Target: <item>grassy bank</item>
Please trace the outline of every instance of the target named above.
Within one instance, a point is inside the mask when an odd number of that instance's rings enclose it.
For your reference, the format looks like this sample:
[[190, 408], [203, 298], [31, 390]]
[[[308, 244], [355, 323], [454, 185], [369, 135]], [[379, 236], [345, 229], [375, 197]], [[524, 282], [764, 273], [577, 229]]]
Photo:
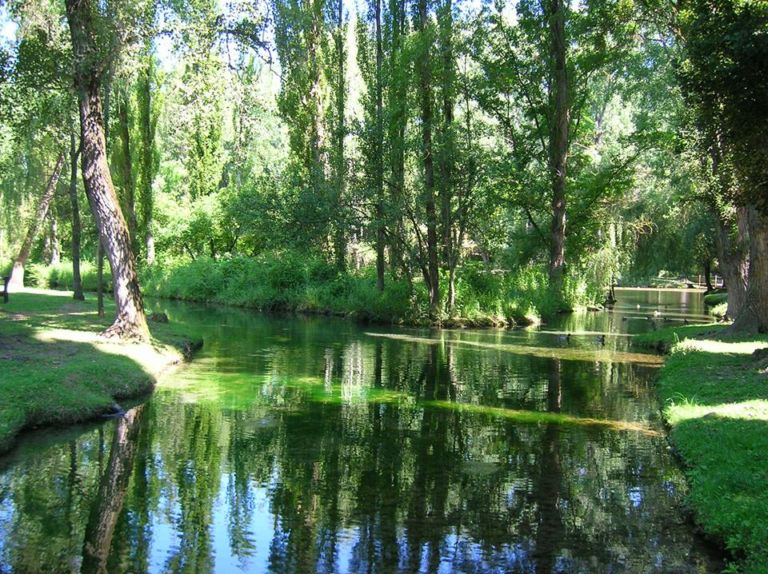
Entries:
[[71, 293], [52, 291], [29, 291], [11, 294], [9, 304], [0, 304], [0, 414], [0, 453], [10, 448], [15, 436], [24, 429], [47, 425], [80, 422], [110, 411], [115, 401], [138, 396], [151, 390], [159, 375], [181, 361], [184, 349], [189, 347], [190, 341], [171, 324], [151, 324], [153, 339], [149, 344], [119, 344], [99, 340], [98, 333], [108, 326], [115, 312], [107, 301], [106, 319], [97, 317], [95, 298], [82, 302], [71, 300]]
[[[723, 327], [710, 326], [669, 329], [644, 336], [647, 342], [654, 336], [668, 344], [675, 340], [658, 380], [658, 391], [663, 404], [664, 417], [671, 427], [671, 440], [684, 463], [691, 488], [689, 502], [697, 522], [706, 534], [722, 541], [732, 560], [727, 571], [755, 574], [768, 572], [768, 466], [768, 351], [758, 351], [768, 346], [768, 337], [747, 340], [723, 339]], [[699, 339], [685, 338], [699, 335], [708, 337]]]
[[[430, 322], [427, 292], [422, 282], [416, 278], [410, 286], [406, 280], [387, 276], [384, 291], [377, 291], [374, 269], [366, 269], [356, 272], [339, 273], [326, 263], [290, 253], [214, 260], [208, 258], [157, 265], [142, 274], [144, 292], [157, 297], [240, 306], [262, 310], [274, 310], [341, 315], [364, 321], [421, 325]], [[456, 280], [456, 302], [453, 315], [440, 318], [444, 325], [493, 326], [528, 324], [556, 311], [556, 304], [549, 296], [544, 268], [528, 268], [511, 273], [489, 271], [482, 263], [468, 262], [459, 270]], [[568, 303], [574, 304], [588, 299], [585, 287], [569, 287]], [[447, 288], [447, 278], [443, 277], [441, 292], [445, 298]]]

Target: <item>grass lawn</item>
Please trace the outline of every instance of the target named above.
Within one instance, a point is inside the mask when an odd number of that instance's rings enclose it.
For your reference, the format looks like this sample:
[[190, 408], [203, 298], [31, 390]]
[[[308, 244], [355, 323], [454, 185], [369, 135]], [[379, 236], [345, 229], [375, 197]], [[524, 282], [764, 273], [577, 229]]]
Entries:
[[23, 429], [46, 425], [79, 422], [108, 412], [116, 400], [139, 396], [151, 390], [160, 374], [180, 363], [183, 358], [182, 350], [190, 347], [190, 342], [175, 325], [151, 323], [152, 341], [144, 344], [107, 342], [98, 338], [98, 333], [108, 326], [114, 316], [112, 301], [107, 301], [106, 318], [97, 317], [95, 296], [89, 296], [86, 302], [73, 301], [70, 292], [29, 290], [21, 293], [11, 293], [9, 304], [0, 304], [0, 453], [10, 448], [16, 435]]
[[[653, 343], [653, 339], [671, 345], [671, 351], [659, 376], [658, 387], [665, 418], [671, 427], [671, 440], [684, 462], [691, 489], [689, 501], [697, 522], [705, 533], [722, 541], [731, 558], [727, 572], [768, 573], [768, 430], [768, 355], [753, 355], [755, 350], [768, 347], [768, 336], [747, 339], [723, 339], [722, 327], [705, 326], [669, 329], [642, 336], [641, 342]], [[685, 339], [694, 336], [707, 338]]]

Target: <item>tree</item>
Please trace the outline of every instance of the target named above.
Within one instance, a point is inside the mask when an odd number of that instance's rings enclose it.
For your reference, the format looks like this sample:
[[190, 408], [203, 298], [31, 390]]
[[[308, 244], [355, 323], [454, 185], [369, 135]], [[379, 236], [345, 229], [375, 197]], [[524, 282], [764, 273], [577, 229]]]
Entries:
[[79, 101], [81, 129], [81, 149], [83, 180], [90, 205], [99, 230], [99, 236], [111, 264], [113, 288], [117, 312], [114, 322], [103, 334], [108, 337], [146, 339], [149, 335], [138, 280], [135, 257], [131, 247], [130, 234], [116, 195], [107, 160], [101, 97], [100, 90], [104, 74], [108, 68], [115, 49], [114, 40], [108, 41], [109, 36], [117, 32], [99, 6], [91, 0], [66, 0], [66, 13], [70, 28], [75, 68], [75, 84]]
[[562, 297], [565, 260], [566, 208], [566, 176], [569, 142], [570, 106], [569, 99], [568, 74], [566, 66], [567, 52], [567, 42], [565, 28], [565, 8], [563, 0], [544, 0], [544, 17], [547, 22], [551, 45], [550, 64], [550, 86], [549, 160], [552, 194], [551, 200], [552, 214], [549, 272], [550, 288], [558, 298]]
[[694, 110], [697, 125], [705, 146], [733, 168], [738, 185], [730, 186], [724, 199], [748, 210], [749, 236], [749, 267], [746, 297], [733, 325], [733, 332], [768, 332], [768, 141], [768, 60], [764, 57], [768, 47], [768, 7], [767, 3], [742, 0], [684, 0], [680, 6], [679, 29], [685, 52], [681, 68], [680, 78], [688, 100]]
[[77, 300], [84, 300], [80, 268], [81, 258], [81, 221], [78, 194], [78, 158], [80, 154], [80, 149], [78, 146], [78, 138], [74, 124], [71, 129], [70, 138], [70, 172], [69, 195], [72, 214], [71, 219], [72, 223], [71, 242], [72, 265], [73, 275], [73, 298]]
[[14, 262], [10, 280], [8, 286], [9, 290], [18, 290], [24, 288], [24, 267], [29, 257], [33, 242], [36, 236], [38, 230], [44, 221], [49, 211], [49, 207], [53, 199], [62, 169], [64, 164], [65, 155], [62, 151], [58, 157], [43, 193], [40, 198], [34, 215], [29, 225], [28, 230], [18, 255]]
[[434, 41], [434, 29], [429, 19], [428, 0], [418, 0], [415, 9], [414, 19], [417, 47], [414, 55], [421, 128], [421, 145], [422, 189], [421, 200], [424, 204], [425, 216], [426, 236], [420, 231], [418, 222], [414, 221], [414, 230], [418, 237], [421, 269], [428, 292], [431, 317], [436, 318], [439, 312], [440, 296], [438, 250], [438, 217], [437, 213], [433, 141], [434, 102], [433, 87], [432, 53]]
[[159, 115], [157, 90], [158, 82], [154, 55], [151, 48], [151, 43], [148, 39], [144, 45], [141, 60], [142, 64], [137, 85], [138, 117], [140, 141], [138, 194], [145, 251], [145, 258], [148, 265], [152, 265], [155, 260], [155, 250], [153, 214], [154, 200], [153, 185], [157, 174], [159, 161], [156, 139], [157, 124]]
[[364, 115], [364, 122], [360, 135], [363, 160], [362, 164], [364, 193], [374, 201], [373, 223], [375, 239], [377, 290], [384, 291], [386, 264], [385, 258], [386, 236], [386, 223], [384, 155], [385, 151], [384, 134], [384, 80], [383, 13], [382, 0], [371, 0], [366, 16], [359, 21], [358, 38], [358, 62], [367, 88], [363, 97]]

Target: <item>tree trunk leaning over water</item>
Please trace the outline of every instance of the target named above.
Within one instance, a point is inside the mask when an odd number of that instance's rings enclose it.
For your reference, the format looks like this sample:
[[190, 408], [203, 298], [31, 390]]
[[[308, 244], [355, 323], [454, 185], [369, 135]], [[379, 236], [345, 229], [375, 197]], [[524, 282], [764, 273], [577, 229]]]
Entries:
[[60, 153], [58, 157], [53, 171], [49, 179], [45, 190], [39, 202], [34, 216], [29, 226], [28, 231], [18, 255], [14, 262], [8, 289], [11, 291], [21, 290], [24, 286], [24, 267], [29, 256], [38, 229], [45, 219], [56, 189], [57, 184], [64, 164], [64, 153]]
[[100, 93], [102, 75], [108, 66], [106, 51], [99, 51], [96, 20], [99, 16], [98, 8], [92, 0], [66, 0], [67, 19], [69, 23], [75, 62], [75, 82], [79, 100], [81, 127], [82, 172], [89, 203], [98, 227], [100, 239], [110, 262], [117, 315], [112, 325], [104, 332], [104, 336], [125, 339], [147, 339], [149, 334], [139, 287], [134, 254], [132, 250], [128, 227], [118, 202], [107, 161], [102, 108]]

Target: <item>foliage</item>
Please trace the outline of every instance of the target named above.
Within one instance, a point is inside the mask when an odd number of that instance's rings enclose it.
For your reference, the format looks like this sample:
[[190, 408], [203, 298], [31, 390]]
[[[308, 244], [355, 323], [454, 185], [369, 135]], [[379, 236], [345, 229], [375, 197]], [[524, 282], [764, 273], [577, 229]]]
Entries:
[[[377, 291], [374, 269], [367, 269], [360, 273], [339, 273], [328, 263], [321, 259], [309, 259], [295, 251], [267, 252], [255, 257], [232, 257], [219, 260], [200, 258], [193, 261], [178, 261], [148, 268], [143, 275], [148, 295], [194, 301], [222, 303], [271, 311], [277, 310], [346, 315], [364, 321], [418, 324], [430, 321], [426, 290], [420, 282], [410, 287], [406, 281], [388, 281], [383, 291]], [[451, 319], [453, 323], [484, 325], [528, 324], [556, 308], [546, 289], [546, 274], [543, 268], [532, 268], [515, 274], [490, 272], [479, 264], [469, 264], [461, 268], [457, 281], [456, 313]]]
[[[27, 278], [27, 285], [39, 288], [48, 289], [73, 290], [73, 274], [71, 262], [63, 261], [52, 265], [34, 264], [29, 267]], [[96, 264], [89, 261], [82, 261], [80, 267], [83, 290], [93, 292], [97, 291], [97, 271]], [[111, 274], [107, 265], [104, 271], [103, 280], [106, 292], [111, 289]]]

